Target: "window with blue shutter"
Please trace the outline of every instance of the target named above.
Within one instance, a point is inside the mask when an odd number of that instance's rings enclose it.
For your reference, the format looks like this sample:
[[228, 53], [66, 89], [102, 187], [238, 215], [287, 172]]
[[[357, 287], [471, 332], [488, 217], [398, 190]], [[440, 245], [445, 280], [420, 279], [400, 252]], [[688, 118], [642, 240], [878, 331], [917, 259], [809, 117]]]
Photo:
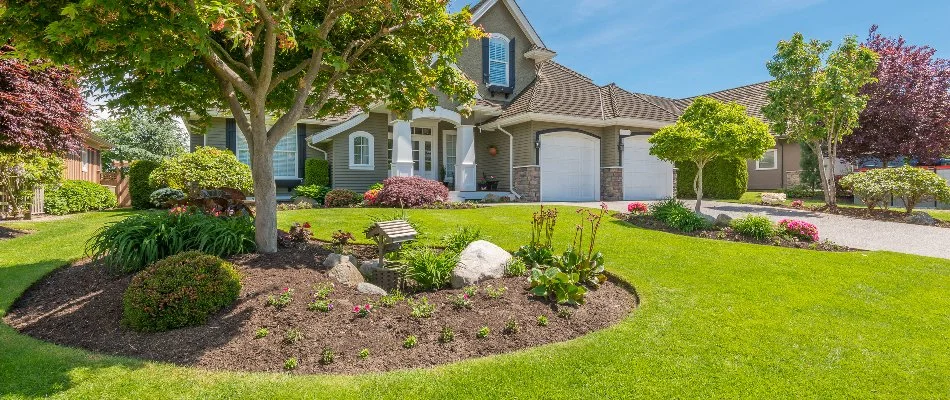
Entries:
[[491, 34], [488, 43], [488, 85], [495, 86], [508, 87], [510, 80], [510, 50], [509, 48], [510, 40], [502, 34]]

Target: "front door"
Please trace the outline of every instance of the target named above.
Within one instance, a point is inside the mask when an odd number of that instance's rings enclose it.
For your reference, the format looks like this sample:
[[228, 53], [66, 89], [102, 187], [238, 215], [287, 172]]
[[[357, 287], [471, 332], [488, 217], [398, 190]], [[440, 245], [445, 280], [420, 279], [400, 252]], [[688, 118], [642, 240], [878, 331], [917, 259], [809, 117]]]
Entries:
[[437, 165], [435, 159], [435, 140], [434, 129], [413, 127], [412, 143], [414, 170], [414, 175], [434, 180], [438, 179]]

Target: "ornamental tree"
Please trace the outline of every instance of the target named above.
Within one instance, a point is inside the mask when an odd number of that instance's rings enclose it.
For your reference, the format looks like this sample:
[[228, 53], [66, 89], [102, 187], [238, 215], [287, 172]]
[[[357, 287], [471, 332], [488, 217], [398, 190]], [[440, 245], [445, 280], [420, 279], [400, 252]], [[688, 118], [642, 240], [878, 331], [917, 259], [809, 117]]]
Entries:
[[769, 85], [767, 94], [769, 102], [762, 110], [771, 123], [773, 132], [808, 145], [821, 162], [819, 170], [826, 205], [830, 208], [836, 208], [836, 186], [834, 170], [835, 160], [839, 159], [838, 146], [844, 137], [850, 134], [858, 125], [858, 117], [867, 104], [867, 96], [860, 93], [862, 87], [877, 80], [872, 75], [877, 68], [878, 56], [873, 50], [860, 46], [854, 36], [846, 37], [837, 49], [829, 53], [832, 45], [830, 41], [806, 40], [799, 32], [789, 40], [779, 42], [775, 56], [766, 66], [774, 79]]
[[77, 85], [76, 78], [71, 69], [66, 67], [55, 67], [44, 61], [25, 62], [12, 57], [14, 49], [9, 46], [2, 46], [0, 50], [0, 152], [39, 151], [49, 154], [55, 153], [62, 154], [78, 149], [85, 136], [89, 111]]
[[775, 141], [764, 122], [746, 114], [746, 108], [736, 103], [724, 103], [711, 98], [699, 97], [688, 107], [674, 125], [663, 128], [648, 139], [651, 145], [650, 154], [671, 162], [691, 162], [696, 164], [698, 170], [694, 179], [694, 187], [697, 197], [695, 212], [700, 212], [703, 195], [703, 169], [708, 163], [717, 158], [730, 158], [753, 159], [761, 158], [765, 151], [775, 146]]
[[877, 33], [877, 26], [873, 26], [864, 46], [880, 54], [880, 62], [874, 75], [878, 81], [864, 86], [860, 93], [868, 97], [868, 104], [860, 115], [858, 128], [841, 143], [841, 155], [850, 160], [856, 161], [865, 157], [873, 157], [881, 160], [884, 164], [903, 157], [917, 158], [925, 162], [931, 162], [950, 153], [950, 59], [935, 58], [936, 50], [930, 47], [908, 45], [902, 37], [888, 38]]
[[253, 172], [256, 207], [256, 239], [258, 252], [276, 252], [276, 190], [272, 163], [275, 146], [303, 118], [321, 118], [384, 102], [397, 115], [438, 104], [436, 90], [466, 105], [472, 103], [477, 87], [452, 65], [470, 40], [484, 34], [472, 24], [468, 7], [457, 13], [448, 13], [446, 0], [94, 0], [7, 0], [0, 16], [0, 33], [28, 45], [21, 49], [26, 54], [70, 63], [83, 71], [91, 87], [109, 95], [106, 99], [110, 107], [163, 106], [175, 115], [195, 115], [208, 118], [212, 109], [229, 111], [248, 144]]
[[139, 111], [118, 117], [97, 121], [94, 125], [94, 131], [101, 137], [107, 140], [112, 146], [109, 150], [104, 152], [102, 157], [104, 167], [110, 170], [115, 168], [115, 164], [126, 165], [120, 169], [125, 172], [128, 163], [137, 160], [160, 162], [165, 159], [185, 152], [184, 146], [185, 134], [177, 122], [168, 116], [156, 111], [140, 110]]

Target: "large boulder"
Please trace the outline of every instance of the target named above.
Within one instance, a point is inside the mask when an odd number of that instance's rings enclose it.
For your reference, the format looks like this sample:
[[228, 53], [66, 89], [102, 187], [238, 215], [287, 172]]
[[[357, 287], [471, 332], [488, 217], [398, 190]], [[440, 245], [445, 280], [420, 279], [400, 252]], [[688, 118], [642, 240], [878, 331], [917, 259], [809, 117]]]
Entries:
[[486, 241], [480, 240], [470, 244], [461, 252], [459, 263], [453, 271], [451, 279], [452, 286], [457, 289], [476, 284], [485, 280], [504, 277], [506, 265], [512, 260], [512, 255], [498, 246]]
[[353, 263], [357, 261], [355, 257], [351, 256], [335, 254], [331, 254], [324, 262], [324, 266], [329, 267], [328, 276], [340, 283], [351, 287], [359, 284], [365, 282], [365, 279], [358, 269]]
[[715, 225], [718, 226], [725, 227], [730, 226], [731, 222], [733, 218], [726, 214], [720, 214], [716, 217], [715, 221]]
[[932, 226], [937, 224], [937, 221], [929, 214], [925, 212], [921, 211], [916, 211], [906, 218], [907, 222], [912, 224]]
[[787, 195], [784, 193], [778, 193], [764, 192], [760, 194], [761, 198], [761, 202], [766, 205], [783, 205], [787, 200]]
[[377, 260], [364, 261], [359, 267], [359, 270], [363, 276], [370, 280], [373, 277], [375, 272], [382, 270], [384, 271], [388, 269], [384, 267], [380, 267], [378, 258]]

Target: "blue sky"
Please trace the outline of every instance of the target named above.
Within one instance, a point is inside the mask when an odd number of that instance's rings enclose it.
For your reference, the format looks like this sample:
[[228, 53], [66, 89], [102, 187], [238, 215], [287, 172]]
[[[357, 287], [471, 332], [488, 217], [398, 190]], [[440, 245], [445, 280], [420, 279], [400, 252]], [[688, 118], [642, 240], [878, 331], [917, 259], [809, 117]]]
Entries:
[[[666, 0], [658, 1], [624, 0], [517, 0], [549, 48], [558, 52], [557, 61], [590, 77], [599, 84], [614, 82], [628, 90], [676, 98], [691, 96], [768, 80], [765, 64], [772, 56], [777, 42], [800, 31], [808, 38], [839, 41], [845, 35], [856, 35], [863, 41], [871, 24], [880, 25], [880, 32], [889, 36], [903, 36], [912, 44], [925, 44], [937, 49], [939, 57], [950, 58], [950, 0], [863, 1], [853, 0], [729, 0], [707, 1]], [[456, 9], [475, 1], [454, 0], [452, 7]]]

